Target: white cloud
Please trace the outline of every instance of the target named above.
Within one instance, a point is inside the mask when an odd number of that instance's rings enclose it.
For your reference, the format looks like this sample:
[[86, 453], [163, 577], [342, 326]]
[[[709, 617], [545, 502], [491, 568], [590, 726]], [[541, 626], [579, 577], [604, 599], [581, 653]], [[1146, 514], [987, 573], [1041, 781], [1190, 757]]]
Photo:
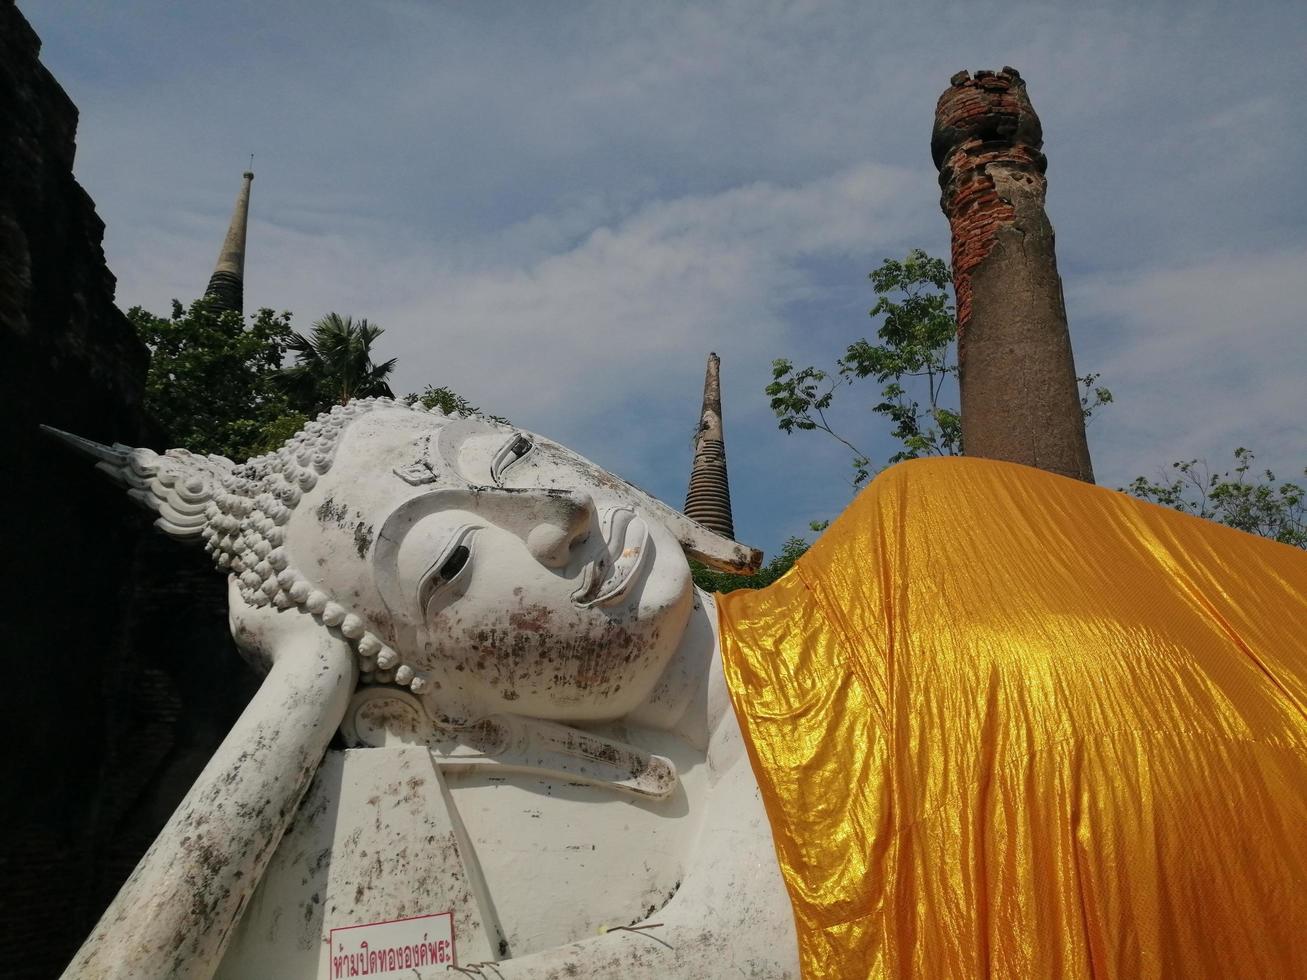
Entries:
[[1259, 461], [1287, 475], [1304, 466], [1303, 369], [1307, 362], [1307, 333], [1302, 329], [1301, 280], [1307, 265], [1307, 248], [1257, 254], [1229, 254], [1208, 261], [1171, 268], [1149, 269], [1129, 277], [1107, 277], [1078, 283], [1072, 305], [1085, 313], [1084, 330], [1110, 331], [1110, 356], [1094, 365], [1121, 403], [1103, 416], [1104, 439], [1097, 447], [1100, 477], [1116, 485], [1138, 474], [1151, 476], [1175, 459], [1207, 458], [1214, 467], [1227, 462], [1233, 449], [1244, 445], [1258, 453]]
[[[803, 262], [844, 253], [864, 242], [902, 234], [901, 189], [911, 179], [893, 168], [865, 165], [797, 187], [757, 184], [708, 195], [653, 202], [612, 224], [596, 227], [568, 250], [547, 249], [513, 264], [489, 256], [483, 265], [468, 269], [465, 258], [428, 248], [405, 256], [381, 255], [356, 246], [332, 253], [283, 248], [278, 252], [296, 257], [275, 273], [284, 287], [300, 283], [306, 305], [323, 296], [316, 277], [337, 267], [346, 281], [370, 280], [370, 315], [387, 326], [388, 349], [401, 356], [400, 386], [417, 387], [430, 380], [454, 385], [475, 401], [529, 425], [562, 436], [595, 434], [594, 453], [619, 452], [626, 433], [610, 431], [614, 406], [638, 407], [646, 417], [636, 423], [656, 428], [669, 423], [679, 437], [698, 407], [666, 396], [670, 389], [701, 376], [703, 356], [719, 348], [737, 370], [755, 375], [790, 343], [783, 307], [807, 288]], [[742, 393], [731, 412], [740, 421], [748, 414]]]
[[[774, 451], [830, 453], [778, 434], [760, 393], [770, 360], [812, 339], [795, 335], [785, 311], [790, 303], [816, 293], [804, 266], [815, 261], [858, 255], [868, 242], [895, 242], [908, 234], [912, 199], [922, 191], [920, 176], [869, 162], [795, 187], [756, 183], [715, 193], [651, 201], [603, 225], [594, 222], [622, 209], [594, 199], [534, 217], [463, 249], [456, 243], [403, 241], [364, 221], [330, 234], [256, 221], [252, 223], [246, 305], [269, 304], [297, 312], [300, 327], [330, 309], [366, 316], [385, 327], [382, 354], [400, 357], [396, 388], [419, 389], [427, 383], [449, 384], [484, 407], [563, 439], [677, 502], [688, 463], [688, 434], [697, 412], [704, 356], [715, 348], [726, 358], [728, 427], [740, 476], [775, 458]], [[211, 259], [212, 222], [189, 215], [130, 262], [120, 291], [125, 299], [147, 290], [153, 308], [163, 308], [165, 295], [193, 295]], [[800, 524], [823, 513], [806, 511]]]
[[[195, 5], [149, 0], [90, 5], [74, 0], [21, 3], [45, 41], [44, 58], [81, 109], [78, 175], [99, 205], [121, 301], [161, 309], [204, 288], [249, 151], [257, 153], [246, 301], [295, 311], [301, 324], [331, 309], [380, 321], [387, 353], [401, 355], [400, 387], [449, 382], [478, 402], [564, 439], [676, 502], [682, 492], [705, 352], [722, 353], [738, 527], [771, 549], [811, 518], [830, 516], [847, 500], [845, 457], [816, 437], [778, 435], [762, 394], [772, 356], [825, 364], [869, 328], [867, 270], [917, 244], [943, 255], [948, 241], [927, 148], [934, 102], [954, 70], [1017, 65], [1045, 125], [1053, 218], [1080, 368], [1100, 371], [1119, 399], [1091, 429], [1100, 477], [1114, 484], [1173, 456], [1222, 454], [1242, 441], [1291, 468], [1307, 456], [1292, 366], [1304, 363], [1291, 307], [1306, 247], [1307, 201], [1295, 193], [1305, 137], [1291, 93], [1302, 90], [1307, 6], [1195, 3], [1178, 10], [1131, 4], [768, 2], [460, 5], [398, 0], [344, 6], [297, 1]], [[850, 429], [887, 454], [868, 411], [869, 393], [852, 391], [843, 403]]]

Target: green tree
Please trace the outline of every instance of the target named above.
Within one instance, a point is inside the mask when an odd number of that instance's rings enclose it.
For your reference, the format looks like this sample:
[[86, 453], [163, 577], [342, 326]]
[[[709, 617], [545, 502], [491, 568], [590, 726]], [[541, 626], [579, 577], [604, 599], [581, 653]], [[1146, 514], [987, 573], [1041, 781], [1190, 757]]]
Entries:
[[404, 400], [410, 404], [419, 403], [426, 408], [439, 408], [444, 414], [461, 417], [477, 413], [488, 420], [504, 424], [512, 424], [505, 418], [483, 412], [460, 394], [445, 386], [428, 385], [421, 394], [409, 394]]
[[265, 425], [259, 438], [252, 447], [251, 455], [260, 455], [275, 451], [283, 445], [305, 427], [312, 417], [307, 413], [291, 406], [281, 415]]
[[871, 376], [881, 385], [880, 399], [871, 410], [891, 422], [891, 434], [903, 448], [887, 459], [889, 463], [925, 455], [951, 455], [961, 450], [960, 420], [957, 411], [945, 405], [946, 388], [957, 375], [955, 351], [956, 324], [948, 297], [949, 271], [946, 262], [914, 248], [903, 261], [887, 259], [869, 275], [878, 298], [869, 315], [882, 318], [877, 334], [879, 344], [861, 338], [850, 345], [831, 372], [812, 366], [798, 368], [786, 358], [773, 361], [773, 380], [765, 389], [782, 431], [824, 431], [852, 452], [853, 486], [861, 486], [871, 474], [872, 457], [833, 428], [828, 412], [839, 389]]
[[[373, 366], [369, 349], [382, 328], [332, 314], [319, 321], [309, 339], [291, 330], [291, 313], [260, 309], [246, 326], [240, 313], [219, 310], [205, 297], [184, 308], [175, 300], [170, 318], [158, 317], [136, 306], [127, 315], [153, 354], [147, 378], [146, 409], [164, 427], [170, 443], [203, 453], [217, 453], [238, 461], [277, 449], [302, 428], [314, 414], [343, 398], [391, 393], [384, 380], [393, 370], [395, 359]], [[422, 393], [405, 398], [453, 415], [480, 414], [478, 408], [449, 387], [429, 385]], [[290, 369], [283, 367], [287, 355], [307, 347], [313, 350]], [[365, 353], [353, 352], [353, 363], [343, 364], [350, 340]], [[508, 422], [498, 416], [484, 415], [493, 421]]]
[[159, 317], [137, 306], [126, 314], [152, 353], [145, 392], [146, 410], [163, 426], [171, 442], [201, 453], [216, 453], [240, 461], [265, 450], [269, 432], [302, 419], [275, 381], [292, 335], [289, 313], [262, 309], [250, 316], [248, 326], [239, 312], [218, 310], [210, 299], [198, 299], [186, 308], [174, 300], [170, 317]]
[[332, 312], [316, 321], [307, 337], [297, 332], [292, 333], [286, 347], [295, 357], [296, 363], [280, 371], [283, 386], [292, 398], [312, 414], [336, 404], [344, 404], [354, 398], [374, 396], [394, 396], [387, 382], [396, 364], [395, 357], [376, 365], [372, 359], [372, 346], [384, 330], [362, 318], [358, 320]]
[[[880, 397], [871, 410], [891, 423], [890, 434], [902, 448], [887, 457], [886, 464], [929, 455], [952, 455], [962, 453], [961, 420], [956, 404], [956, 318], [947, 292], [952, 277], [946, 262], [913, 248], [902, 261], [887, 258], [869, 276], [878, 299], [869, 315], [880, 320], [875, 343], [863, 338], [850, 344], [832, 372], [812, 366], [798, 368], [786, 358], [773, 361], [773, 379], [765, 390], [781, 431], [823, 431], [844, 445], [852, 454], [854, 488], [861, 486], [872, 473], [872, 457], [835, 429], [828, 414], [838, 390], [868, 377], [880, 385]], [[1082, 387], [1082, 406], [1087, 420], [1097, 408], [1112, 401], [1111, 391], [1097, 384], [1098, 374], [1078, 379]]]
[[1174, 478], [1153, 480], [1138, 476], [1124, 490], [1140, 498], [1287, 544], [1307, 550], [1307, 491], [1298, 484], [1281, 480], [1269, 469], [1254, 471], [1255, 454], [1241, 446], [1235, 450], [1233, 470], [1212, 473], [1205, 461], [1197, 459], [1172, 463]]

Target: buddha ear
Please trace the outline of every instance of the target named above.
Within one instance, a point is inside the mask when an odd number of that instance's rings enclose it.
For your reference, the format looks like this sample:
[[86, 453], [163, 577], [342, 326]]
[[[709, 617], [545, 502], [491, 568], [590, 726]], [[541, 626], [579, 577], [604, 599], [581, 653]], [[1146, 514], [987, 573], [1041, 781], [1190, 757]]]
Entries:
[[616, 491], [625, 496], [632, 505], [642, 510], [667, 528], [676, 538], [687, 556], [711, 568], [728, 573], [747, 574], [758, 571], [763, 559], [763, 552], [725, 537], [707, 528], [627, 481], [621, 481]]
[[714, 532], [684, 515], [667, 507], [675, 520], [670, 526], [688, 557], [695, 559], [704, 565], [725, 572], [739, 574], [750, 574], [759, 570], [763, 560], [763, 554], [761, 550], [744, 545]]
[[607, 493], [624, 498], [628, 504], [643, 511], [674, 535], [687, 556], [717, 570], [737, 574], [747, 574], [757, 571], [763, 560], [762, 552], [727, 538], [705, 527], [633, 484], [616, 476], [559, 444], [540, 436], [534, 436], [535, 442], [570, 458], [574, 464], [587, 471], [594, 485], [603, 487]]
[[[580, 469], [592, 486], [602, 487], [609, 494], [624, 498], [626, 503], [643, 511], [669, 530], [677, 539], [687, 556], [717, 570], [737, 574], [747, 574], [758, 570], [764, 557], [761, 551], [741, 544], [708, 529], [628, 481], [624, 480], [564, 446], [532, 432], [532, 442]], [[455, 466], [460, 446], [471, 435], [495, 430], [516, 431], [479, 417], [473, 417], [449, 422], [426, 446], [425, 456], [415, 470], [416, 476], [400, 471], [401, 477], [414, 484], [434, 480], [440, 471]]]

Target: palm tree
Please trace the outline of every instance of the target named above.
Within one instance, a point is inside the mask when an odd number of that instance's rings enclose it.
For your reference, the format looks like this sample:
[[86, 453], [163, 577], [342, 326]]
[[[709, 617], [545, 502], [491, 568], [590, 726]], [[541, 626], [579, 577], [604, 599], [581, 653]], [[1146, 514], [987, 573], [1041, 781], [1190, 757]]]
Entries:
[[371, 355], [372, 344], [384, 330], [361, 317], [358, 321], [332, 312], [315, 322], [309, 337], [294, 332], [286, 348], [295, 354], [296, 364], [281, 370], [280, 377], [287, 390], [312, 412], [334, 403], [343, 404], [356, 397], [394, 396], [386, 380], [395, 367], [396, 359], [392, 358], [380, 364], [374, 364]]

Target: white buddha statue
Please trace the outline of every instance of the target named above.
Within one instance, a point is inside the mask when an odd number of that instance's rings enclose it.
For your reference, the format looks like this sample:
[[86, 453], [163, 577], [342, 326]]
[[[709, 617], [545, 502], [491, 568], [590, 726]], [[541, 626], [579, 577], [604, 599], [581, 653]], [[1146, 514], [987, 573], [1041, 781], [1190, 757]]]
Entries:
[[550, 440], [476, 417], [454, 419], [382, 398], [333, 409], [275, 453], [236, 467], [225, 459], [78, 443], [160, 515], [158, 525], [178, 538], [200, 538], [229, 577], [232, 634], [251, 661], [268, 672], [258, 694], [73, 961], [68, 976], [327, 977], [363, 975], [448, 976], [452, 968], [489, 977], [798, 976], [794, 925], [761, 801], [719, 667], [713, 600], [692, 585], [685, 553], [720, 567], [745, 568], [757, 558]]
[[477, 419], [449, 420], [384, 400], [334, 409], [274, 455], [234, 467], [228, 460], [82, 444], [178, 537], [201, 539], [230, 578], [233, 635], [267, 675], [254, 699], [74, 960], [69, 976], [351, 977], [797, 977], [916, 976], [1101, 976], [1105, 964], [1129, 976], [1306, 976], [1307, 774], [1307, 562], [1300, 551], [1036, 469], [984, 459], [921, 460], [890, 468], [856, 499], [786, 577], [712, 601], [692, 588], [685, 553], [725, 567], [750, 565], [752, 556], [550, 441]]

